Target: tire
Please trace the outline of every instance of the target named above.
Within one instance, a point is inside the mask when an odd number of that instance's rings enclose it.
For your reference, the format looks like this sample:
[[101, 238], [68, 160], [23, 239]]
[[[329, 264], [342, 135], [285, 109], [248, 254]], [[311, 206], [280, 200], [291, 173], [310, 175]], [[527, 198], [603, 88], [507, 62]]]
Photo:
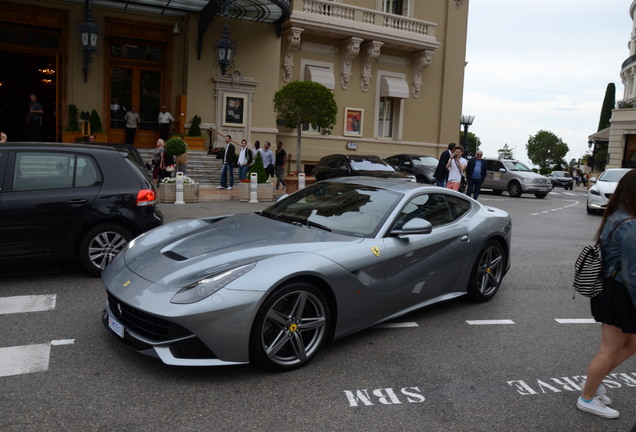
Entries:
[[100, 276], [101, 272], [105, 266], [113, 260], [118, 254], [124, 250], [128, 243], [132, 238], [130, 231], [120, 225], [112, 224], [103, 224], [95, 227], [84, 234], [79, 244], [78, 258], [81, 264], [89, 274], [96, 276]]
[[[299, 282], [284, 286], [269, 296], [258, 311], [250, 334], [250, 358], [256, 364], [266, 369], [276, 371], [288, 371], [301, 367], [314, 357], [325, 342], [328, 336], [331, 323], [331, 318], [329, 306], [325, 297], [320, 290], [311, 284]], [[302, 310], [298, 309], [300, 303]]]
[[481, 250], [472, 270], [467, 291], [469, 299], [475, 302], [481, 303], [489, 300], [495, 295], [499, 288], [505, 272], [506, 264], [505, 254], [503, 248], [499, 242], [494, 240], [489, 240]]
[[535, 193], [535, 197], [539, 199], [543, 199], [544, 198], [547, 196], [547, 193]]
[[493, 189], [492, 192], [494, 195], [501, 195], [503, 192], [503, 190], [499, 189]]
[[515, 197], [516, 198], [521, 196], [522, 194], [522, 190], [520, 185], [519, 182], [515, 181], [511, 181], [508, 185], [508, 192], [511, 197]]

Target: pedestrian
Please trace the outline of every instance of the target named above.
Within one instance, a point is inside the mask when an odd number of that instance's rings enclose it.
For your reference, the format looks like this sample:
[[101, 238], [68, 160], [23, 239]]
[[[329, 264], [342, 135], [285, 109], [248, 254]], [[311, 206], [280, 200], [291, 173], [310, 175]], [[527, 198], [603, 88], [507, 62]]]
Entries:
[[134, 144], [136, 133], [140, 122], [140, 118], [139, 114], [135, 111], [137, 107], [132, 106], [130, 110], [125, 114], [124, 118], [126, 127], [125, 130], [125, 140], [127, 144]]
[[253, 161], [253, 155], [251, 150], [247, 146], [247, 142], [244, 138], [240, 144], [241, 149], [238, 156], [238, 162], [237, 160], [239, 179], [241, 181], [246, 179], [248, 173], [251, 165]]
[[603, 258], [602, 275], [605, 279], [604, 290], [590, 300], [592, 314], [595, 320], [602, 323], [600, 348], [588, 367], [586, 380], [581, 394], [577, 401], [577, 409], [605, 418], [617, 418], [620, 412], [608, 406], [612, 402], [602, 381], [613, 370], [636, 352], [636, 170], [632, 170], [623, 176], [609, 200], [596, 237], [599, 241]]
[[481, 150], [477, 150], [475, 157], [471, 159], [467, 162], [466, 169], [467, 190], [466, 194], [470, 196], [472, 195], [475, 200], [477, 200], [481, 190], [481, 186], [487, 175], [487, 161], [483, 159], [483, 153]]
[[164, 140], [168, 140], [171, 123], [175, 120], [170, 112], [167, 111], [167, 106], [163, 105], [158, 115], [159, 133], [160, 138]]
[[450, 143], [447, 149], [441, 153], [436, 169], [434, 173], [434, 177], [438, 186], [445, 187], [448, 176], [448, 172], [447, 165], [448, 161], [453, 153], [456, 143]]
[[263, 165], [269, 179], [270, 176], [274, 176], [275, 172], [275, 166], [274, 168], [275, 158], [274, 154], [270, 148], [271, 144], [268, 140], [263, 145], [261, 156], [263, 161]]
[[453, 151], [453, 155], [448, 161], [446, 165], [448, 172], [448, 176], [446, 186], [446, 188], [457, 191], [460, 189], [461, 179], [464, 174], [466, 169], [467, 161], [462, 156], [463, 152], [463, 148], [460, 146], [455, 146]]
[[155, 149], [153, 152], [152, 164], [153, 168], [152, 177], [155, 184], [157, 186], [162, 178], [166, 175], [161, 172], [166, 168], [162, 167], [164, 148], [165, 143], [163, 139], [158, 139], [156, 145]]
[[187, 155], [187, 146], [186, 148], [186, 152], [183, 153], [177, 156], [176, 161], [176, 172], [180, 172], [184, 174], [182, 175], [187, 175], [187, 162], [188, 164]]
[[282, 148], [283, 144], [282, 141], [278, 141], [276, 145], [275, 160], [275, 174], [277, 179], [276, 184], [274, 189], [279, 191], [279, 186], [282, 185], [282, 190], [286, 189], [286, 184], [284, 180], [284, 175], [285, 165], [287, 161], [286, 155], [286, 151]]
[[[226, 135], [225, 140], [226, 144], [224, 153], [220, 184], [216, 189], [223, 189], [232, 190], [234, 182], [234, 167], [237, 161], [236, 151], [230, 135]], [[229, 174], [229, 186], [227, 177]]]
[[30, 134], [31, 141], [42, 141], [42, 130], [43, 108], [40, 102], [37, 101], [37, 96], [33, 93], [30, 94], [29, 110], [27, 116], [27, 122]]

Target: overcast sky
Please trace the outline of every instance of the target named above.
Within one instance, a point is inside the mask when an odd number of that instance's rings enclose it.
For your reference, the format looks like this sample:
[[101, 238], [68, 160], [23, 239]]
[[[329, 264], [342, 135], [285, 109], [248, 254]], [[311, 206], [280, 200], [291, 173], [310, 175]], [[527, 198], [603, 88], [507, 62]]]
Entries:
[[588, 136], [597, 131], [602, 105], [608, 83], [613, 82], [616, 87], [616, 100], [622, 100], [624, 88], [620, 76], [622, 62], [629, 57], [628, 43], [632, 28], [632, 21], [629, 15], [630, 0], [524, 0], [512, 2], [500, 0], [471, 0], [469, 11], [463, 113], [476, 116], [469, 130], [480, 138], [485, 157], [497, 157], [497, 151], [507, 143], [519, 160], [529, 163], [526, 150], [527, 139], [541, 130], [551, 131], [568, 144], [570, 151], [565, 160], [581, 158], [587, 150]]

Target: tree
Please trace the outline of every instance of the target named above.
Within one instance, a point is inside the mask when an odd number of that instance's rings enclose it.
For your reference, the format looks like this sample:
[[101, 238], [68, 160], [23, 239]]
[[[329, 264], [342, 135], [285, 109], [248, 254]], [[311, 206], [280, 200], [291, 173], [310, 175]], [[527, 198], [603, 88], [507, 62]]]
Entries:
[[501, 159], [514, 159], [514, 157], [513, 150], [509, 147], [507, 143], [506, 143], [503, 148], [499, 149], [498, 152], [498, 158]]
[[297, 128], [296, 163], [296, 171], [301, 173], [301, 139], [302, 127], [303, 123], [309, 123], [324, 130], [330, 130], [336, 122], [337, 106], [332, 91], [320, 83], [308, 81], [293, 81], [286, 85], [274, 94], [274, 109], [280, 119], [284, 124]]
[[597, 131], [604, 129], [610, 126], [610, 121], [611, 117], [615, 104], [615, 84], [610, 82], [607, 86], [605, 95], [600, 115], [599, 123]]
[[568, 145], [560, 138], [550, 131], [540, 130], [536, 135], [530, 136], [526, 146], [528, 157], [533, 164], [538, 165], [542, 168], [547, 168], [553, 165], [565, 165], [564, 159], [569, 150]]
[[480, 139], [474, 133], [470, 132], [466, 133], [466, 141], [464, 144], [464, 132], [460, 130], [460, 136], [458, 141], [464, 148], [464, 155], [470, 155], [474, 156], [476, 154], [476, 150], [480, 147], [481, 143]]

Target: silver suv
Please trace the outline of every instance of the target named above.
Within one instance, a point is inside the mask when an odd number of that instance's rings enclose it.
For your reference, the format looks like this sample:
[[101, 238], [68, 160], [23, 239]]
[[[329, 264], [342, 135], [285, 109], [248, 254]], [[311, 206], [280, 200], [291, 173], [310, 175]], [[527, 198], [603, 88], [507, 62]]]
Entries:
[[544, 198], [553, 188], [551, 180], [547, 177], [533, 172], [525, 165], [517, 160], [499, 159], [487, 159], [488, 169], [487, 175], [482, 185], [483, 188], [492, 189], [495, 194], [500, 194], [506, 189], [511, 197], [519, 197], [524, 193], [532, 193], [538, 198]]

